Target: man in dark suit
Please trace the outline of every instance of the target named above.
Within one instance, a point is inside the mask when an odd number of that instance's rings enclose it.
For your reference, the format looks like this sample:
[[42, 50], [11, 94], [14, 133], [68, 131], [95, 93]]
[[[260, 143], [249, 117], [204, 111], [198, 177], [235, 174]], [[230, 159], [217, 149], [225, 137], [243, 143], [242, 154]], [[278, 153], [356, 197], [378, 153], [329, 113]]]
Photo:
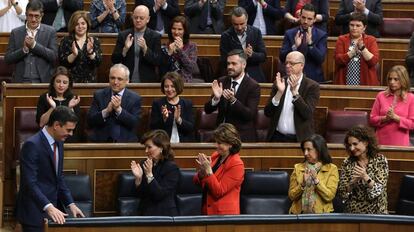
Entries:
[[66, 215], [64, 207], [69, 208], [74, 217], [84, 217], [83, 213], [75, 204], [70, 192], [65, 183], [63, 173], [63, 168], [64, 152], [63, 143], [68, 137], [72, 135], [77, 123], [78, 119], [75, 113], [67, 107], [60, 106], [52, 111], [47, 125], [40, 131], [25, 141], [20, 154], [20, 166], [21, 178], [19, 191], [16, 204], [16, 219], [22, 226], [24, 231], [43, 231], [44, 218], [48, 218], [59, 224], [64, 224]]
[[129, 70], [124, 64], [116, 64], [111, 67], [109, 75], [109, 82], [110, 86], [104, 89], [98, 90], [94, 93], [93, 101], [87, 116], [89, 127], [94, 130], [89, 140], [96, 142], [139, 142], [136, 133], [136, 128], [139, 122], [141, 107], [141, 97], [136, 93], [126, 88], [126, 86], [129, 82]]
[[220, 34], [223, 32], [224, 28], [223, 18], [224, 10], [226, 4], [226, 0], [185, 0], [184, 7], [184, 12], [188, 19], [189, 23], [189, 32], [192, 34]]
[[266, 58], [266, 51], [263, 39], [260, 30], [254, 27], [247, 24], [248, 18], [247, 13], [244, 8], [240, 7], [235, 7], [232, 12], [231, 16], [232, 26], [221, 35], [220, 44], [220, 48], [221, 60], [223, 67], [225, 67], [227, 55], [231, 50], [236, 49], [242, 49], [247, 56], [247, 60], [246, 71], [250, 77], [254, 79], [258, 82], [267, 82], [267, 79], [264, 74], [260, 66], [260, 64], [265, 62]]
[[238, 5], [244, 8], [247, 12], [249, 16], [248, 21], [248, 25], [254, 26], [262, 31], [262, 35], [277, 35], [277, 30], [275, 25], [277, 20], [283, 19], [285, 12], [280, 6], [279, 0], [239, 0]]
[[305, 4], [301, 11], [300, 18], [300, 26], [290, 29], [285, 32], [284, 40], [279, 54], [281, 62], [285, 62], [287, 54], [293, 51], [300, 51], [305, 57], [306, 64], [304, 68], [304, 72], [306, 76], [318, 82], [323, 82], [325, 79], [322, 67], [327, 51], [327, 33], [324, 31], [313, 26], [316, 20], [316, 10], [312, 4]]
[[56, 31], [62, 32], [66, 32], [68, 24], [70, 18], [74, 12], [79, 10], [83, 10], [83, 0], [40, 0], [44, 6], [44, 16], [42, 19], [42, 23], [49, 25], [54, 27]]
[[213, 81], [212, 86], [212, 97], [210, 101], [205, 104], [204, 109], [207, 114], [211, 113], [218, 110], [216, 125], [218, 125], [225, 122], [233, 124], [239, 132], [243, 142], [256, 142], [256, 137], [255, 122], [258, 104], [260, 99], [260, 85], [248, 75], [245, 71], [247, 55], [242, 50], [236, 49], [229, 52], [227, 59], [227, 71], [228, 75]]
[[150, 12], [150, 20], [148, 24], [148, 27], [162, 34], [167, 34], [170, 27], [170, 23], [174, 17], [179, 15], [180, 12], [177, 0], [142, 0], [140, 4], [147, 6]]
[[305, 65], [305, 59], [302, 53], [294, 51], [287, 55], [285, 63], [287, 76], [282, 78], [278, 72], [277, 74], [268, 103], [265, 107], [264, 112], [267, 117], [271, 118], [271, 123], [268, 132], [268, 141], [277, 142], [300, 142], [314, 133], [313, 122], [313, 114], [316, 106], [319, 100], [320, 92], [318, 83], [306, 77], [303, 73], [303, 69]]
[[128, 29], [119, 33], [117, 41], [112, 56], [112, 63], [114, 64], [121, 63], [127, 66], [130, 71], [130, 81], [134, 83], [145, 82], [149, 83], [150, 82], [156, 83], [160, 81], [160, 77], [156, 74], [155, 69], [159, 64], [161, 48], [160, 41], [161, 35], [147, 27], [150, 18], [149, 15], [149, 11], [147, 7], [143, 5], [138, 5], [133, 12], [132, 19], [134, 24], [134, 28]]
[[371, 35], [376, 37], [380, 37], [379, 27], [383, 22], [383, 10], [381, 0], [341, 0], [335, 19], [335, 24], [342, 26], [342, 30], [341, 34], [345, 34], [349, 33], [349, 27], [350, 17], [352, 14], [357, 12], [365, 14], [367, 16], [368, 22], [366, 30], [366, 34]]
[[27, 18], [26, 25], [13, 29], [11, 33], [7, 50], [5, 56], [5, 61], [9, 64], [15, 64], [15, 69], [13, 74], [15, 82], [20, 83], [48, 83], [54, 72], [54, 65], [57, 59], [57, 54], [58, 52], [56, 40], [56, 33], [53, 27], [40, 23], [43, 15], [43, 6], [41, 2], [37, 0], [31, 0], [26, 7], [26, 14]]

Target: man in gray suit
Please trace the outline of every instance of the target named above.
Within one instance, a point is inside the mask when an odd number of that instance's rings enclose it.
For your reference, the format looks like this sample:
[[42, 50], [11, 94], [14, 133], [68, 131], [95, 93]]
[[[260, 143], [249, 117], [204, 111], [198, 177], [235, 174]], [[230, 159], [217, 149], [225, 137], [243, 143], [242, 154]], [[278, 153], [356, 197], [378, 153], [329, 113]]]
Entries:
[[8, 47], [5, 56], [5, 61], [9, 64], [15, 64], [14, 77], [14, 82], [21, 83], [48, 83], [54, 71], [55, 63], [57, 59], [57, 52], [56, 33], [53, 27], [40, 23], [43, 16], [43, 4], [38, 0], [32, 0], [27, 4], [26, 11], [26, 16], [27, 20], [26, 25], [13, 29], [10, 35]]

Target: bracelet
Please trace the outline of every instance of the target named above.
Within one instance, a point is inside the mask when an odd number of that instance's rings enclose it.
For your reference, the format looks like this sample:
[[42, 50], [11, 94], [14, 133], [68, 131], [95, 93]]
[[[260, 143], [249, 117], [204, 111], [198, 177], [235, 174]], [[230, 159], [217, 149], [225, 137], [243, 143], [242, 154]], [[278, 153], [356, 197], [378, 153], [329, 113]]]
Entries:
[[366, 48], [364, 44], [361, 48], [358, 49], [361, 51], [362, 51]]
[[116, 8], [113, 12], [110, 13], [113, 14], [117, 13], [117, 12]]
[[93, 55], [94, 53], [93, 49], [92, 52], [89, 52], [87, 51], [88, 56], [89, 55]]

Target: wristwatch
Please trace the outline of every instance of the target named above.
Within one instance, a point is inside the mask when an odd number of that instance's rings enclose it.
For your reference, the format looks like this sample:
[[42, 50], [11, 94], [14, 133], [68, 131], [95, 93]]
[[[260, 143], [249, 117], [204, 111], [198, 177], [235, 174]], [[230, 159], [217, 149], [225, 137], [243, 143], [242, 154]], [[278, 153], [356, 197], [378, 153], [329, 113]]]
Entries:
[[295, 102], [298, 98], [299, 100], [300, 95], [298, 94], [296, 95], [295, 95], [291, 98], [293, 99], [292, 102]]

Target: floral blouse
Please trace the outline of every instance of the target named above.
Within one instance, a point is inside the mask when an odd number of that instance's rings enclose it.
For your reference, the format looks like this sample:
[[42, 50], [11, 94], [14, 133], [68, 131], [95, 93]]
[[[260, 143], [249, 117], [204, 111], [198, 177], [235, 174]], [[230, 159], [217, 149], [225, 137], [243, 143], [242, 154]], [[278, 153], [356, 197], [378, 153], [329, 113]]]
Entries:
[[67, 58], [72, 52], [72, 44], [74, 40], [73, 36], [70, 35], [63, 38], [60, 44], [59, 49], [59, 59], [60, 65], [64, 66], [69, 69], [74, 82], [75, 83], [91, 83], [96, 82], [96, 71], [102, 61], [102, 53], [100, 45], [100, 41], [96, 37], [92, 37], [94, 40], [94, 51], [96, 55], [94, 59], [90, 59], [87, 53], [87, 43], [86, 41], [81, 49], [77, 43], [76, 45], [78, 49], [79, 53], [73, 63], [69, 63]]
[[350, 192], [348, 192], [348, 187], [352, 177], [352, 172], [357, 162], [348, 158], [344, 160], [340, 177], [339, 190], [340, 195], [344, 201], [345, 205], [345, 212], [348, 213], [375, 214], [388, 214], [387, 205], [388, 205], [387, 198], [387, 184], [389, 172], [388, 162], [384, 155], [378, 153], [374, 158], [370, 158], [366, 170], [368, 175], [374, 182], [373, 188], [369, 188], [365, 182], [361, 180], [352, 187]]

